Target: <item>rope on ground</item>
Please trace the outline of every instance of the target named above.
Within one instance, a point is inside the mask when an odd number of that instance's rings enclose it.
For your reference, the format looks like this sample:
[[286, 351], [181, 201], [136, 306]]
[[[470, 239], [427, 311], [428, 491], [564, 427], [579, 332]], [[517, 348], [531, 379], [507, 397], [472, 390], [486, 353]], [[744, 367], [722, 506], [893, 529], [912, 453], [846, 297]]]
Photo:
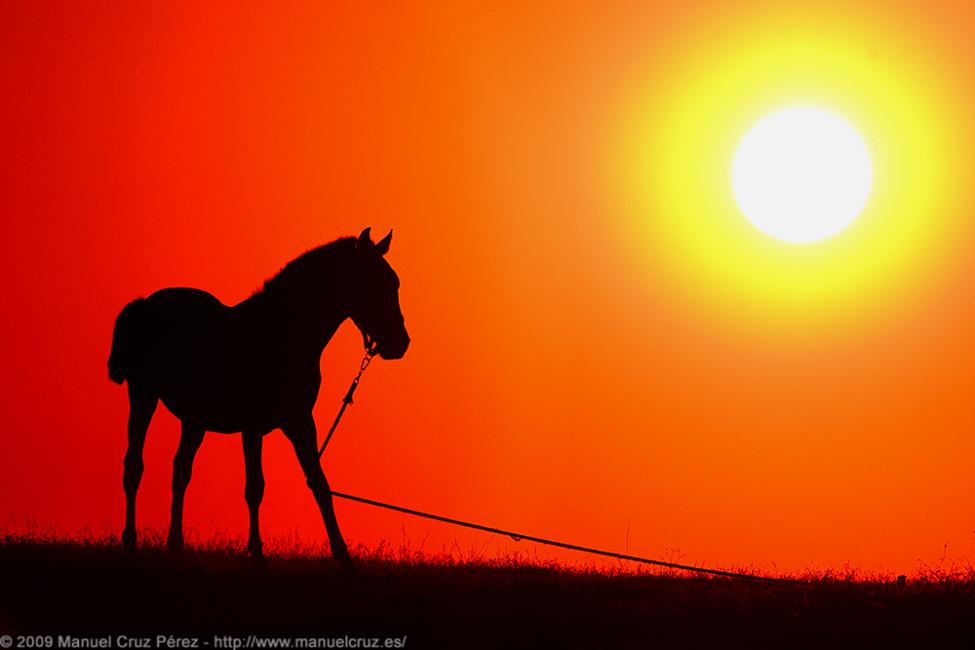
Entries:
[[683, 571], [725, 577], [777, 583], [798, 583], [803, 581], [789, 578], [763, 576], [747, 573], [708, 568], [663, 561], [632, 555], [603, 550], [515, 532], [424, 512], [404, 507], [339, 492], [333, 490], [331, 494], [336, 497], [372, 506], [453, 525], [509, 537], [516, 541], [529, 541], [541, 544], [570, 550]]

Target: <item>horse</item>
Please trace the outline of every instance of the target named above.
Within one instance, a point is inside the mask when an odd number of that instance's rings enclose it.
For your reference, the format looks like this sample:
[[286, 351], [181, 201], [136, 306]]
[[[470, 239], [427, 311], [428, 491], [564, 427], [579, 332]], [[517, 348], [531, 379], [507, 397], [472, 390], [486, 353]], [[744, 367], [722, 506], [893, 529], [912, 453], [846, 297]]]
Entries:
[[317, 432], [312, 413], [321, 383], [320, 359], [325, 348], [342, 322], [351, 319], [361, 333], [366, 351], [387, 360], [402, 359], [410, 342], [399, 303], [399, 279], [385, 258], [391, 244], [392, 230], [380, 242], [372, 242], [368, 227], [357, 237], [345, 237], [311, 250], [292, 260], [249, 298], [229, 307], [207, 292], [191, 288], [166, 288], [127, 304], [116, 318], [108, 366], [110, 379], [116, 383], [127, 382], [129, 410], [123, 484], [126, 501], [125, 525], [121, 539], [124, 549], [136, 548], [136, 497], [143, 471], [143, 449], [148, 427], [160, 400], [181, 421], [181, 435], [173, 463], [171, 518], [167, 548], [181, 552], [184, 544], [182, 525], [184, 496], [191, 477], [193, 460], [206, 432], [241, 433], [246, 473], [245, 498], [251, 519], [247, 550], [257, 560], [264, 557], [258, 516], [265, 485], [262, 468], [262, 440], [272, 430], [280, 429], [289, 440], [325, 523], [332, 556], [348, 569], [354, 566], [335, 517], [331, 493], [317, 454]]

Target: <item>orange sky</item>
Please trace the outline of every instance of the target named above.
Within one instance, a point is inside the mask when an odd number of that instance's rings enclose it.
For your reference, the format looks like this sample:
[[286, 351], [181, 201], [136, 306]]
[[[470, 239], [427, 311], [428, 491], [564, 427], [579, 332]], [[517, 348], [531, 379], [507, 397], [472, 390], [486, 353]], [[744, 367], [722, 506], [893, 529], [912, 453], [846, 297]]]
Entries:
[[[401, 302], [413, 343], [405, 360], [373, 364], [324, 461], [336, 490], [589, 545], [696, 563], [788, 570], [842, 566], [908, 571], [942, 557], [975, 558], [974, 265], [971, 88], [975, 86], [975, 16], [965, 3], [876, 3], [851, 13], [840, 3], [693, 4], [601, 3], [500, 3], [486, 7], [311, 3], [274, 6], [48, 4], [0, 9], [3, 86], [2, 352], [0, 510], [8, 527], [22, 529], [26, 516], [61, 531], [121, 526], [126, 392], [108, 381], [105, 366], [114, 316], [128, 300], [166, 286], [198, 286], [233, 304], [303, 250], [372, 225], [375, 234], [396, 230], [389, 260], [402, 278]], [[719, 210], [731, 188], [695, 180], [731, 169], [724, 151], [754, 115], [793, 100], [837, 102], [872, 144], [879, 181], [862, 226], [823, 248], [798, 250], [767, 242]], [[186, 524], [203, 535], [246, 530], [240, 439], [213, 434], [200, 451], [187, 499]], [[286, 441], [276, 432], [265, 442], [264, 534], [324, 539], [323, 527]], [[530, 547], [340, 502], [339, 520], [350, 543], [409, 540], [416, 547], [535, 551]], [[177, 422], [161, 409], [149, 434], [139, 509], [142, 525], [165, 525]], [[326, 428], [361, 356], [361, 338], [347, 322], [323, 357], [325, 381], [315, 415]], [[763, 33], [802, 35], [822, 25], [814, 55], [758, 50]]]

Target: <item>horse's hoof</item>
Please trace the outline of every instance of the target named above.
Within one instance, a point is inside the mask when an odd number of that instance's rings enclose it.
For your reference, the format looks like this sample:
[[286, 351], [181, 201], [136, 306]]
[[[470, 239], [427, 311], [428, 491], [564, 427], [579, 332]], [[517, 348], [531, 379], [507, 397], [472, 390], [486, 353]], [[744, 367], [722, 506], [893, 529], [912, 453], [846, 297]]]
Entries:
[[346, 559], [344, 560], [340, 560], [340, 567], [342, 575], [349, 577], [353, 577], [357, 575], [358, 571], [355, 563], [350, 560], [352, 559]]
[[265, 555], [262, 553], [252, 553], [249, 554], [249, 560], [251, 565], [254, 570], [261, 572], [266, 570], [268, 565]]
[[123, 550], [130, 552], [136, 550], [136, 534], [134, 530], [126, 530], [122, 532], [121, 541]]
[[167, 541], [167, 550], [171, 553], [177, 554], [181, 554], [184, 550], [184, 542], [183, 538], [179, 537], [169, 537]]

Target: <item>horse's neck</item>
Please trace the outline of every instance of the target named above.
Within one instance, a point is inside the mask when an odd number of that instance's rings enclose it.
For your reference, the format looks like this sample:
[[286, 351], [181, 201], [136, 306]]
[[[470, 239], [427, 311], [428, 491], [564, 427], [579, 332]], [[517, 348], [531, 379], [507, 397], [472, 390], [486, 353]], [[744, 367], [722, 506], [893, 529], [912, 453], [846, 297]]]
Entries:
[[297, 351], [314, 350], [319, 356], [339, 327], [349, 316], [338, 280], [348, 276], [348, 251], [333, 244], [308, 253], [289, 264], [274, 278], [265, 284], [264, 288], [239, 306], [247, 319], [252, 320], [254, 325], [277, 337], [282, 347]]
[[348, 318], [348, 314], [337, 308], [323, 308], [321, 304], [314, 305], [299, 297], [291, 296], [285, 299], [256, 294], [236, 307], [253, 326], [266, 331], [276, 332], [285, 346], [316, 353], [320, 356], [325, 347], [333, 337], [340, 325]]
[[297, 342], [312, 350], [320, 358], [324, 350], [335, 334], [339, 327], [348, 317], [343, 314], [335, 313], [319, 319], [311, 319], [298, 331], [302, 333], [297, 336]]

